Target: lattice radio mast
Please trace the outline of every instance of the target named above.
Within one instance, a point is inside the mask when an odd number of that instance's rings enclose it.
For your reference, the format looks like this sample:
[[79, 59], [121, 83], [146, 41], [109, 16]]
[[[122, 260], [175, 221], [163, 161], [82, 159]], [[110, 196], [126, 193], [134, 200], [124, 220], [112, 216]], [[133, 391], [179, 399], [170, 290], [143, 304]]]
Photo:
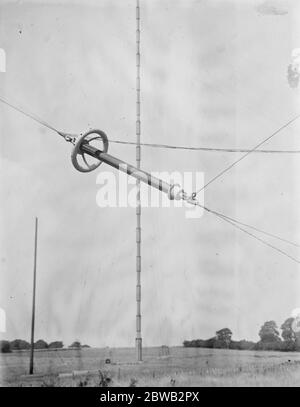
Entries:
[[[142, 347], [141, 324], [141, 208], [140, 181], [138, 178], [136, 182], [137, 194], [136, 219], [137, 223], [136, 230], [136, 303], [137, 307], [136, 312], [136, 351], [137, 361], [142, 361]], [[137, 141], [136, 150], [136, 166], [140, 170], [141, 154], [140, 138], [141, 134], [141, 123], [140, 100], [140, 24], [140, 4], [139, 0], [136, 0], [136, 143]]]

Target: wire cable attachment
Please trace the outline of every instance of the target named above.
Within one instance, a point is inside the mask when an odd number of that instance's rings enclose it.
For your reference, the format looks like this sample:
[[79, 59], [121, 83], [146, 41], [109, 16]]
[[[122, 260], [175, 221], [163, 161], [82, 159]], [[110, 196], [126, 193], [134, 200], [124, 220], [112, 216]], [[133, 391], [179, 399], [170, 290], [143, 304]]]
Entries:
[[79, 137], [76, 135], [71, 134], [58, 131], [57, 132], [58, 134], [64, 138], [66, 142], [70, 142], [71, 143], [75, 146], [77, 138]]

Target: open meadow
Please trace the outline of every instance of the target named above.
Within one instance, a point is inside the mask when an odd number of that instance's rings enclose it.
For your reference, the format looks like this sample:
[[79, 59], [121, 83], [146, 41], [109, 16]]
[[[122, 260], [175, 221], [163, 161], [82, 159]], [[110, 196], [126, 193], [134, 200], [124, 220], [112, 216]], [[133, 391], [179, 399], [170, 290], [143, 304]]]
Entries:
[[159, 348], [144, 348], [144, 361], [140, 363], [135, 363], [135, 352], [134, 348], [102, 349], [86, 349], [72, 350], [68, 349], [35, 351], [35, 372], [34, 376], [28, 376], [29, 356], [29, 351], [18, 351], [7, 354], [1, 354], [0, 364], [1, 386], [70, 386], [74, 387], [81, 386], [174, 386], [288, 386], [300, 386], [300, 353], [294, 352], [250, 351], [239, 351], [235, 350], [173, 347], [168, 349], [168, 355]]

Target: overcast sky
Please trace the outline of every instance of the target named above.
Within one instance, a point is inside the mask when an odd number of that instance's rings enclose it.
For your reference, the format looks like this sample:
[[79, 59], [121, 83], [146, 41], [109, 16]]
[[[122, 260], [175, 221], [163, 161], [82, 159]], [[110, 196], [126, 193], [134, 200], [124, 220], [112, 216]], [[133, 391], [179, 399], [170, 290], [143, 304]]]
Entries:
[[[133, 346], [135, 335], [135, 210], [131, 208], [99, 208], [96, 204], [96, 178], [100, 171], [114, 171], [104, 164], [97, 171], [82, 175], [73, 168], [70, 159], [71, 147], [53, 132], [1, 104], [0, 108], [1, 192], [1, 306], [7, 313], [7, 332], [0, 334], [5, 339], [23, 338], [29, 340], [31, 311], [34, 217], [39, 216], [36, 339], [61, 340], [67, 345], [76, 339], [94, 346]], [[300, 26], [297, 20], [297, 1], [141, 0], [142, 141], [208, 147], [232, 147], [251, 148], [299, 113], [299, 89], [290, 87], [286, 77], [292, 50], [300, 47]], [[235, 339], [258, 339], [258, 331], [264, 321], [274, 319], [280, 325], [300, 303], [300, 268], [296, 263], [267, 247], [208, 213], [199, 219], [186, 219], [184, 209], [151, 209], [142, 210], [142, 332], [144, 345], [179, 345], [185, 339], [212, 337], [219, 328], [230, 327]], [[0, 94], [37, 114], [59, 129], [79, 134], [92, 127], [104, 130], [110, 138], [135, 141], [135, 0], [64, 1], [2, 1], [0, 5], [0, 48], [5, 49], [7, 60], [6, 73], [0, 73]], [[208, 207], [294, 241], [300, 242], [299, 185], [299, 155], [252, 154], [205, 190], [205, 202]], [[142, 148], [142, 168], [151, 171], [203, 171], [206, 182], [237, 158], [238, 154], [201, 152]], [[272, 149], [300, 149], [300, 120], [277, 135], [264, 147]], [[135, 147], [110, 144], [109, 153], [135, 164]], [[269, 239], [273, 243], [300, 259], [299, 249]]]

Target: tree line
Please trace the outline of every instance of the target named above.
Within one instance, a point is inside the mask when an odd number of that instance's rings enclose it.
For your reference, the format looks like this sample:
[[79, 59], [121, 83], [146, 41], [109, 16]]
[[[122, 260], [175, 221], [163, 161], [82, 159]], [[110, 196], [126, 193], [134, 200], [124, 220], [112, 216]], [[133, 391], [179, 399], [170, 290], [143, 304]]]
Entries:
[[266, 321], [261, 327], [259, 333], [260, 340], [256, 342], [245, 340], [236, 341], [232, 339], [232, 331], [228, 328], [224, 328], [216, 332], [215, 336], [206, 340], [200, 339], [186, 340], [182, 343], [184, 347], [218, 348], [245, 350], [267, 350], [290, 351], [300, 351], [300, 333], [299, 328], [300, 324], [300, 320], [296, 320], [292, 317], [285, 320], [281, 327], [281, 336], [275, 321]]
[[[0, 352], [5, 353], [9, 353], [13, 351], [22, 350], [29, 350], [31, 346], [30, 347], [30, 343], [25, 340], [20, 339], [16, 339], [12, 341], [2, 340], [0, 342]], [[62, 341], [56, 341], [48, 343], [42, 339], [40, 339], [34, 343], [34, 349], [61, 349], [65, 347]], [[78, 341], [74, 341], [68, 348], [74, 349], [89, 348], [89, 345], [83, 345]]]

